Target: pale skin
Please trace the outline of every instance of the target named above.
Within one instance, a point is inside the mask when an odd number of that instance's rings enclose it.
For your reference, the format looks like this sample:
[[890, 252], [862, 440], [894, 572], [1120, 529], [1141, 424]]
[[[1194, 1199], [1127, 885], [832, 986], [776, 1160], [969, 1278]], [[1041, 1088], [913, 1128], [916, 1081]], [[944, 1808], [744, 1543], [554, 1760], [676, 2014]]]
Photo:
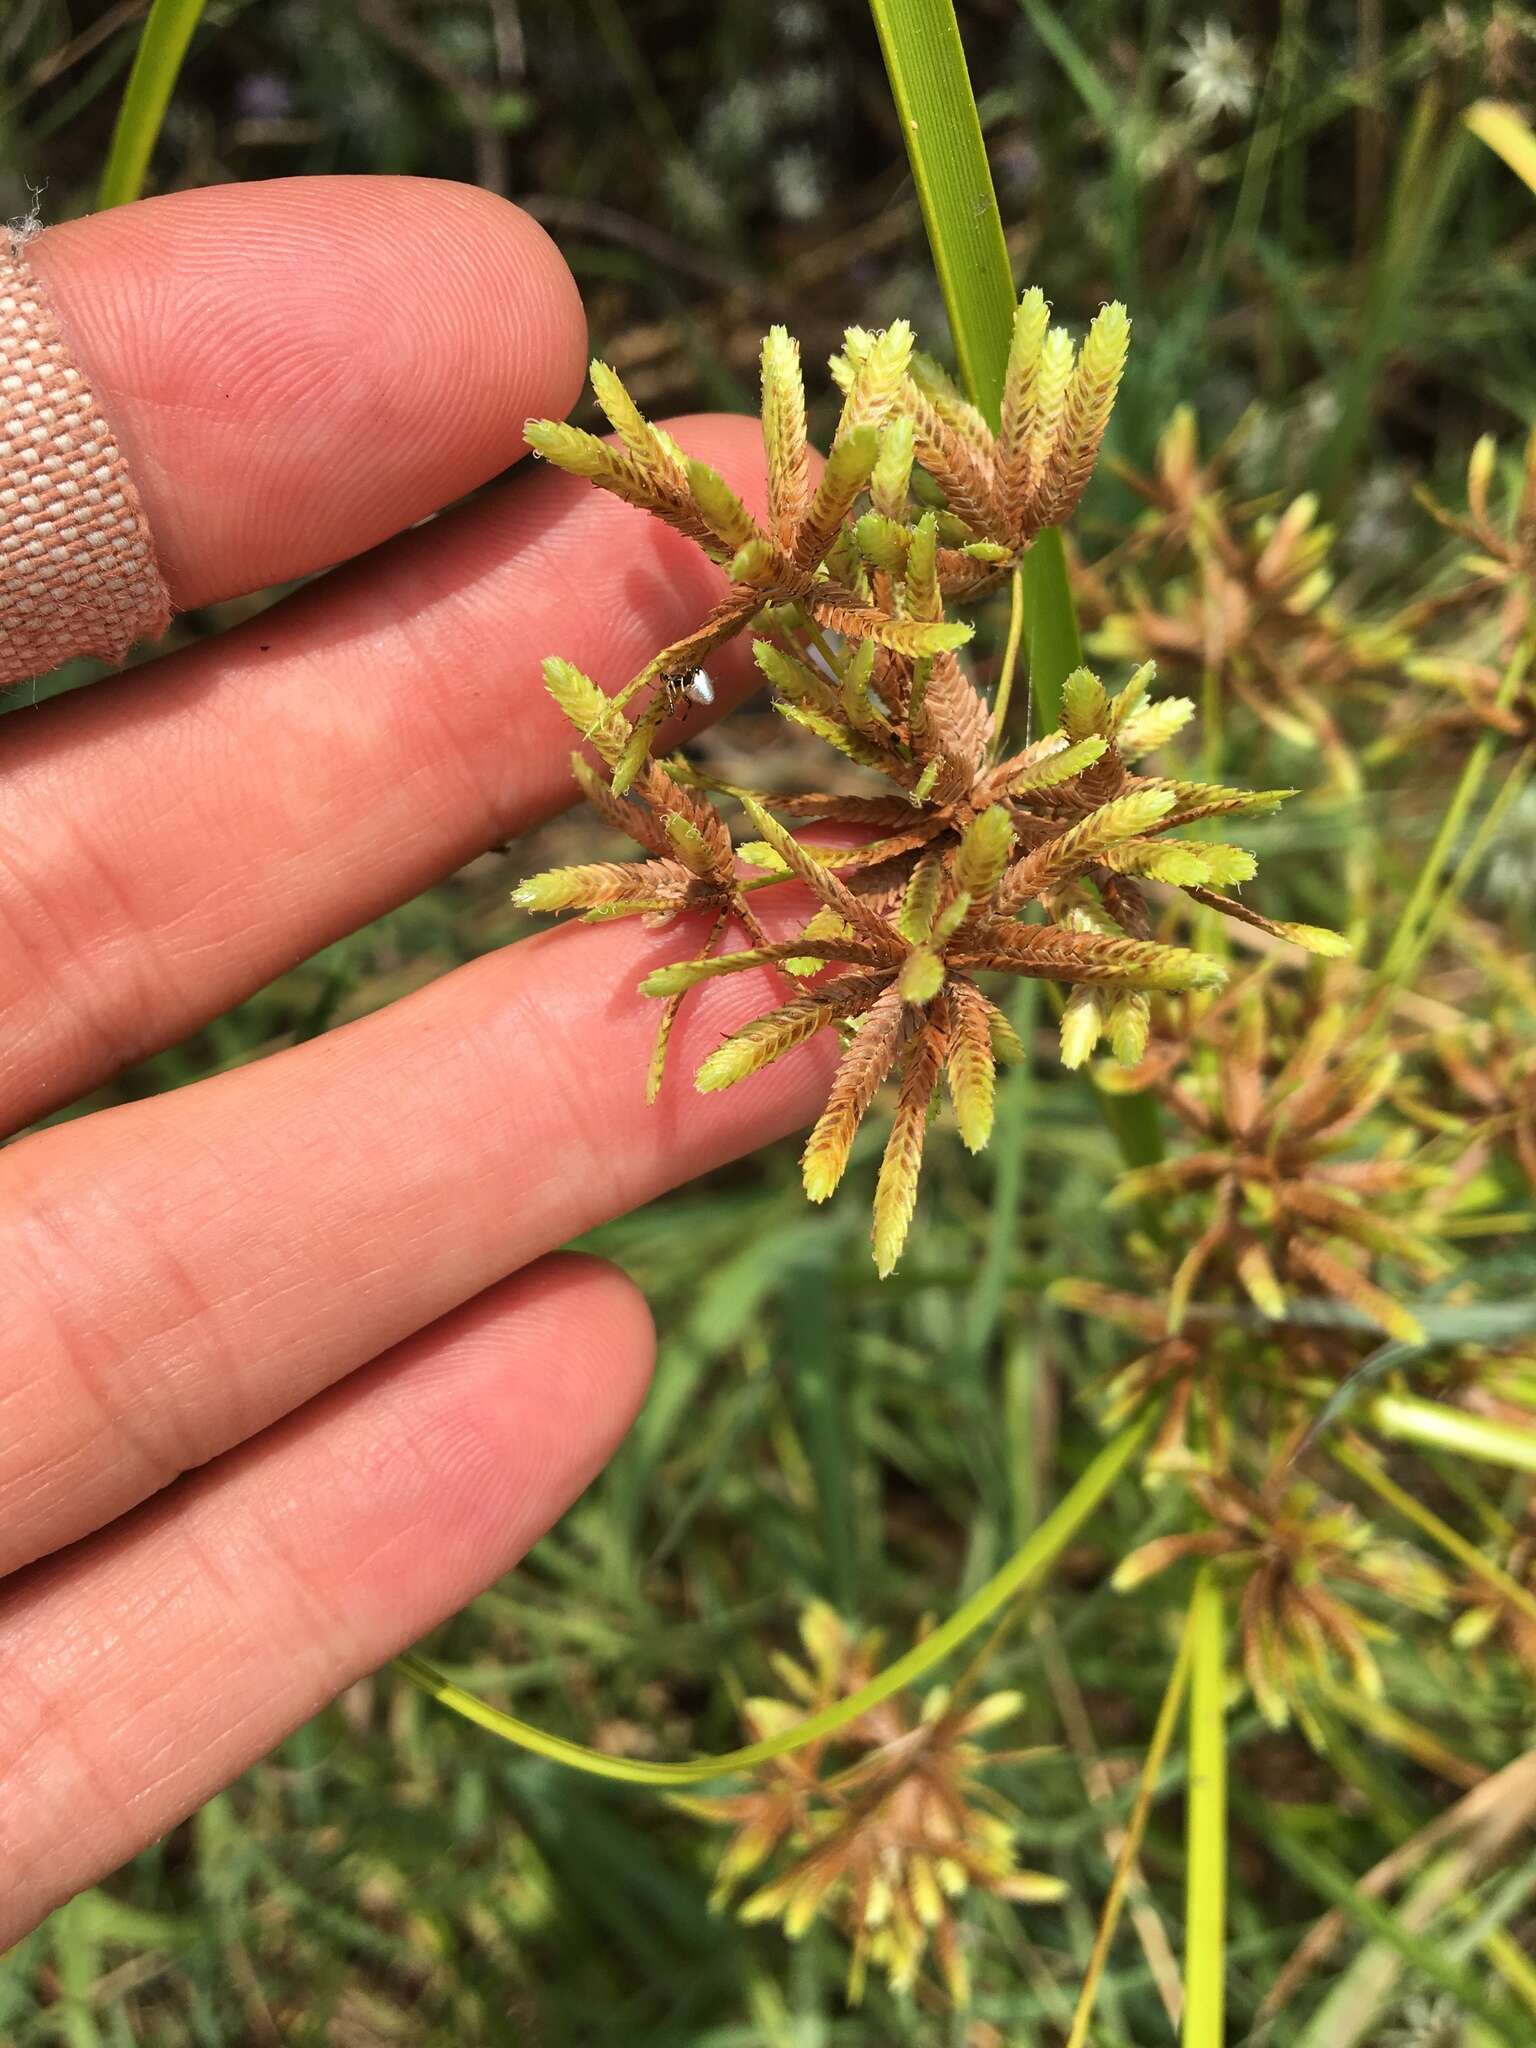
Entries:
[[[816, 1045], [726, 1095], [695, 1096], [687, 1077], [724, 1030], [783, 999], [768, 977], [748, 973], [700, 991], [676, 1031], [663, 1100], [647, 1109], [642, 1082], [657, 1012], [635, 984], [695, 939], [628, 926], [549, 932], [475, 962], [363, 1020], [215, 1079], [28, 1135], [0, 1153], [0, 1949], [182, 1818], [336, 1694], [507, 1572], [603, 1465], [643, 1398], [654, 1347], [647, 1307], [623, 1275], [554, 1250], [582, 1230], [804, 1123], [817, 1110], [836, 1048]], [[347, 564], [232, 633], [0, 723], [0, 1119], [12, 1133], [232, 1006], [292, 964], [570, 802], [570, 731], [540, 688], [539, 657], [559, 651], [613, 690], [705, 613], [719, 579], [693, 548], [575, 479], [528, 472], [419, 531], [404, 531], [520, 459], [527, 415], [562, 416], [581, 388], [586, 334], [576, 289], [548, 238], [518, 210], [480, 191], [427, 181], [335, 178], [179, 194], [49, 231], [30, 251], [131, 462], [179, 609]], [[762, 457], [750, 422], [695, 417], [672, 430], [760, 503]], [[722, 707], [746, 685], [742, 663], [711, 663]]]

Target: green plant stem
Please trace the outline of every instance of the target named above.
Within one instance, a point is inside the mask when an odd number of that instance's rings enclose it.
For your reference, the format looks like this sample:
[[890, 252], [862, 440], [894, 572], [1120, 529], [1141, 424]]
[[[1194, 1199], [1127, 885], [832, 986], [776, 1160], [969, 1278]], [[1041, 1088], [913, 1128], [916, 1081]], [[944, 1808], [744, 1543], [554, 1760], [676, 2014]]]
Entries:
[[1516, 759], [1460, 859], [1420, 929], [1409, 971], [1413, 972], [1434, 943], [1454, 907], [1462, 900], [1516, 798], [1526, 783], [1536, 760], [1536, 750], [1528, 746]]
[[1134, 1800], [1117, 1857], [1076, 2006], [1066, 2048], [1089, 2048], [1088, 2032], [1102, 1976], [1150, 1814], [1157, 1787], [1188, 1684], [1193, 1651], [1196, 1604], [1192, 1601], [1177, 1655], [1150, 1740]]
[[1498, 1465], [1536, 1474], [1536, 1431], [1410, 1395], [1382, 1394], [1371, 1403], [1367, 1412], [1375, 1426], [1386, 1436], [1479, 1459]]
[[[1443, 871], [1480, 790], [1501, 737], [1490, 729], [1479, 738], [1466, 762], [1456, 788], [1378, 972], [1378, 981], [1386, 988], [1402, 987], [1416, 968], [1428, 943], [1428, 926], [1433, 920], [1432, 909]], [[1531, 654], [1531, 642], [1524, 640], [1504, 673], [1494, 708], [1507, 708], [1523, 682]]]
[[186, 51], [203, 12], [204, 0], [155, 0], [140, 38], [114, 130], [96, 202], [100, 211], [137, 199], [142, 192], [151, 158]]
[[[993, 730], [990, 751], [995, 761], [1001, 752], [1019, 654], [1024, 634], [1026, 607], [1023, 565], [1014, 569], [1010, 581], [1010, 617], [1002, 663], [993, 706]], [[1029, 726], [1032, 721], [1026, 718], [1026, 744], [1030, 737]], [[1029, 709], [1032, 713], [1033, 701], [1031, 693]]]
[[857, 1692], [767, 1740], [726, 1753], [674, 1763], [647, 1762], [617, 1757], [547, 1732], [503, 1712], [452, 1681], [425, 1660], [410, 1652], [396, 1660], [396, 1670], [414, 1685], [463, 1718], [522, 1749], [593, 1776], [630, 1783], [669, 1786], [696, 1784], [751, 1768], [797, 1750], [828, 1735], [920, 1679], [1047, 1572], [1095, 1512], [1135, 1456], [1155, 1419], [1150, 1413], [1138, 1419], [1099, 1452], [1065, 1496], [1005, 1565], [944, 1622]]
[[1061, 723], [1062, 690], [1066, 677], [1083, 662], [1083, 652], [1070, 583], [1063, 540], [1059, 529], [1046, 528], [1024, 556], [1022, 564], [1028, 634], [1028, 657], [1032, 715], [1043, 735], [1057, 729]]
[[1186, 1937], [1183, 2048], [1222, 2048], [1225, 2041], [1225, 1966], [1227, 1821], [1225, 1621], [1221, 1586], [1209, 1565], [1199, 1575], [1190, 1611], [1191, 1654], [1189, 1764], [1186, 1851]]
[[1408, 1491], [1397, 1485], [1375, 1462], [1346, 1444], [1336, 1444], [1331, 1451], [1335, 1461], [1475, 1575], [1485, 1581], [1498, 1595], [1536, 1623], [1536, 1597]]

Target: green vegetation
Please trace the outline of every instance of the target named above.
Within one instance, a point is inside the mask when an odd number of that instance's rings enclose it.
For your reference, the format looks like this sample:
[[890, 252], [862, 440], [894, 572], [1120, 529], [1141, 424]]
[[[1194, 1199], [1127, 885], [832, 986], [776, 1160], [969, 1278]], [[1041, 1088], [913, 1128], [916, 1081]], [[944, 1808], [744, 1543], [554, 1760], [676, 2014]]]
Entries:
[[[969, 1813], [1000, 1794], [1005, 1825], [952, 1896], [889, 1812], [837, 1837], [854, 1889], [870, 1842], [897, 1847], [900, 1909], [860, 1888], [852, 2006], [849, 1928], [784, 1872], [721, 1862], [775, 1770], [675, 1802], [524, 1754], [444, 1711], [421, 1664], [361, 1684], [172, 1837], [59, 1914], [0, 1966], [0, 2041], [637, 2044], [658, 2048], [1133, 2048], [1257, 2039], [1307, 2048], [1490, 2048], [1536, 2031], [1536, 1787], [1528, 1754], [1536, 1668], [1536, 1206], [1536, 841], [1533, 646], [1536, 199], [1522, 181], [1536, 36], [1515, 13], [1279, 9], [1274, 25], [1108, 0], [1054, 14], [1038, 0], [960, 6], [1006, 236], [974, 210], [975, 256], [939, 262], [960, 372], [988, 415], [1000, 391], [1015, 279], [1036, 278], [1078, 333], [1107, 298], [1129, 306], [1136, 334], [1103, 465], [1066, 539], [978, 612], [970, 672], [991, 689], [1022, 654], [1036, 734], [1104, 737], [1114, 703], [1060, 687], [1082, 641], [1112, 690], [1149, 659], [1201, 717], [1164, 735], [1160, 777], [1300, 794], [1274, 815], [1222, 815], [1205, 860], [1260, 853], [1263, 879], [1227, 924], [1203, 881], [1151, 895], [1152, 936], [1218, 957], [1228, 989], [1167, 994], [1123, 1035], [1131, 1073], [1089, 1056], [1115, 1018], [1026, 981], [1007, 1012], [1030, 1057], [998, 1079], [991, 1149], [975, 1161], [946, 1117], [931, 1127], [912, 1241], [889, 1279], [870, 1266], [868, 1204], [887, 1119], [873, 1115], [852, 1140], [851, 1189], [808, 1211], [794, 1145], [751, 1159], [594, 1236], [647, 1289], [664, 1342], [655, 1393], [611, 1468], [525, 1565], [422, 1648], [448, 1680], [569, 1743], [652, 1764], [782, 1742], [787, 1717], [865, 1683], [924, 1631], [1000, 1616], [887, 1710], [908, 1719], [863, 1727], [874, 1784], [919, 1711]], [[932, 9], [822, 1], [333, 8], [214, 0], [154, 157], [161, 185], [324, 169], [433, 170], [533, 195], [587, 290], [595, 343], [656, 417], [691, 404], [749, 406], [759, 334], [784, 318], [816, 359], [907, 314], [930, 341], [944, 325], [927, 249], [974, 188], [906, 144], [944, 98], [902, 34]], [[474, 864], [85, 1104], [161, 1091], [319, 1032], [532, 927], [511, 886], [594, 857], [591, 824], [575, 817]], [[47, 0], [0, 24], [0, 203], [19, 213], [44, 175], [52, 214], [89, 203], [136, 31], [75, 38]], [[719, 783], [823, 774], [823, 749], [756, 705], [689, 748]], [[1307, 960], [1265, 923], [1346, 931], [1356, 957]]]

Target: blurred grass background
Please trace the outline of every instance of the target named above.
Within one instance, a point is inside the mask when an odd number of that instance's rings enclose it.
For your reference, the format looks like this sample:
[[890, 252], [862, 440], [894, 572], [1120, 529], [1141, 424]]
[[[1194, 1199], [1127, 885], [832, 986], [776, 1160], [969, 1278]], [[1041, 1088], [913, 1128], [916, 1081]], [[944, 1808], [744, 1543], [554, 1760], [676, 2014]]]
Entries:
[[[568, 1776], [492, 1744], [386, 1675], [359, 1686], [193, 1819], [0, 1962], [0, 2041], [129, 2044], [637, 2043], [712, 2048], [1059, 2043], [1088, 1950], [1109, 1860], [1084, 1771], [1133, 1772], [1165, 1678], [1176, 1609], [1109, 1593], [1113, 1562], [1158, 1527], [1157, 1500], [1128, 1487], [999, 1658], [993, 1678], [1029, 1693], [1026, 1739], [1062, 1747], [1010, 1785], [1026, 1811], [1022, 1860], [1070, 1880], [1073, 1901], [1051, 1915], [972, 1906], [977, 2006], [965, 2019], [873, 1989], [859, 2012], [843, 2006], [844, 1950], [819, 1925], [797, 1946], [707, 1911], [716, 1837], [651, 1796]], [[1098, 1441], [1077, 1396], [1118, 1349], [1040, 1298], [1061, 1273], [1107, 1270], [1114, 1149], [1085, 1082], [1048, 1065], [1010, 1082], [993, 1151], [978, 1166], [938, 1130], [913, 1252], [883, 1287], [866, 1256], [870, 1132], [846, 1194], [823, 1215], [805, 1207], [788, 1144], [595, 1235], [643, 1283], [664, 1338], [655, 1393], [614, 1465], [528, 1562], [428, 1645], [450, 1673], [552, 1729], [642, 1755], [724, 1748], [809, 1596], [901, 1643], [1000, 1563]], [[1428, 480], [1454, 502], [1474, 435], [1518, 436], [1536, 413], [1536, 205], [1457, 121], [1478, 96], [1536, 100], [1536, 25], [1524, 10], [1336, 0], [1217, 7], [1091, 0], [1054, 15], [1037, 0], [962, 0], [959, 9], [1018, 278], [1039, 281], [1075, 328], [1108, 296], [1128, 301], [1137, 334], [1112, 450], [1143, 467], [1175, 402], [1194, 402], [1209, 446], [1252, 408], [1248, 442], [1266, 488], [1317, 488], [1340, 519], [1342, 563], [1358, 602], [1401, 603], [1443, 544], [1410, 489]], [[593, 343], [649, 410], [751, 406], [759, 335], [785, 319], [816, 366], [847, 325], [906, 315], [940, 348], [944, 320], [868, 13], [858, 0], [213, 1], [184, 73], [155, 164], [155, 188], [343, 170], [469, 178], [529, 205], [560, 242], [586, 295]], [[159, 1092], [316, 1034], [520, 933], [511, 883], [592, 843], [575, 818], [504, 854], [493, 851], [80, 1106]], [[1350, 1798], [1295, 1733], [1273, 1734], [1244, 1706], [1232, 1723], [1233, 1772], [1245, 1790], [1233, 1855], [1232, 2004], [1240, 2020], [1325, 1903], [1305, 1869], [1364, 1870], [1389, 1846], [1382, 1815], [1430, 1810], [1402, 1757], [1361, 1740]], [[88, 208], [144, 6], [11, 0], [0, 21], [0, 213], [64, 218]], [[1260, 827], [1272, 911], [1327, 921], [1340, 902], [1340, 849], [1362, 822], [1334, 795]], [[1092, 2038], [1107, 2048], [1169, 2038], [1141, 1951], [1121, 1946]], [[1491, 1683], [1457, 1735], [1464, 1753], [1492, 1769], [1526, 1738], [1529, 1693]], [[1075, 531], [1090, 559], [1124, 530], [1131, 494], [1102, 474]], [[1462, 1680], [1418, 1651], [1392, 1665], [1393, 1699], [1428, 1711]], [[1178, 1872], [1178, 1765], [1145, 1854], [1152, 1874]], [[1225, 759], [1223, 776], [1318, 783], [1317, 767], [1270, 744], [1264, 767]], [[729, 774], [756, 748], [751, 711], [698, 746]], [[1408, 855], [1445, 798], [1403, 766]], [[1428, 1992], [1409, 1978], [1398, 2041], [1438, 2041]], [[219, 631], [255, 601], [180, 620], [183, 636]]]

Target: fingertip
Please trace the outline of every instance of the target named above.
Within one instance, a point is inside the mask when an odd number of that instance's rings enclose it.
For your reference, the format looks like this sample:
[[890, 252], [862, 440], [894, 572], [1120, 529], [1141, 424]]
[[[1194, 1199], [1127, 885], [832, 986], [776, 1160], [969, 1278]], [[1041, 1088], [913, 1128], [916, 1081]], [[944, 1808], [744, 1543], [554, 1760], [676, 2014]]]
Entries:
[[28, 251], [129, 461], [175, 603], [186, 607], [303, 575], [362, 551], [499, 473], [524, 451], [523, 420], [536, 413], [564, 414], [580, 389], [586, 350], [585, 316], [570, 272], [545, 230], [509, 201], [474, 187], [414, 178], [317, 177], [176, 193], [50, 229]]

